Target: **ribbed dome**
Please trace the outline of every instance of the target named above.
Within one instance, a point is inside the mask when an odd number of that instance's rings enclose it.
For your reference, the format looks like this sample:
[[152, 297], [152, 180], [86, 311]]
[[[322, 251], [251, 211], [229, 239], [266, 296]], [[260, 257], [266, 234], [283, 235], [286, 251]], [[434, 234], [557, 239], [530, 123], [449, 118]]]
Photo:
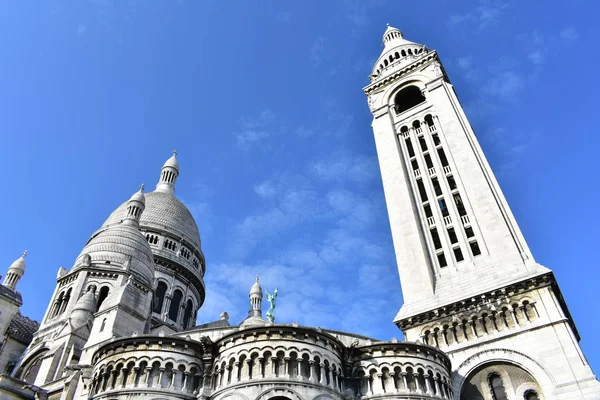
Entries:
[[171, 167], [176, 169], [179, 170], [179, 166], [178, 161], [176, 157], [176, 152], [174, 152], [173, 156], [172, 156], [164, 163], [163, 168], [167, 167]]
[[418, 57], [423, 53], [428, 51], [426, 47], [424, 46], [405, 39], [402, 33], [399, 29], [392, 27], [388, 24], [387, 28], [383, 35], [382, 41], [384, 45], [384, 48], [381, 55], [376, 62], [371, 75], [379, 76], [390, 65], [405, 65], [412, 62], [414, 58]]
[[[140, 223], [140, 228], [156, 228], [160, 230], [166, 230], [179, 237], [183, 236], [183, 238], [191, 243], [200, 251], [200, 237], [197, 225], [192, 215], [186, 206], [170, 193], [156, 192], [145, 193], [145, 209], [141, 216]], [[120, 223], [125, 217], [127, 213], [126, 207], [127, 203], [122, 203], [108, 218], [102, 226], [105, 227]]]
[[258, 276], [257, 276], [253, 285], [252, 286], [249, 294], [252, 295], [258, 295], [262, 298], [263, 293], [262, 290], [261, 285], [260, 285], [258, 280]]
[[139, 278], [149, 284], [153, 283], [154, 275], [154, 266], [153, 255], [149, 245], [144, 237], [138, 229], [130, 225], [118, 224], [99, 231], [91, 238], [81, 252], [75, 263], [76, 266], [81, 264], [86, 253], [90, 256], [92, 263], [101, 263], [122, 268], [127, 268]]
[[23, 275], [25, 268], [26, 264], [25, 263], [25, 258], [27, 254], [26, 250], [21, 257], [14, 261], [11, 265], [8, 270], [10, 272], [15, 272], [19, 273]]

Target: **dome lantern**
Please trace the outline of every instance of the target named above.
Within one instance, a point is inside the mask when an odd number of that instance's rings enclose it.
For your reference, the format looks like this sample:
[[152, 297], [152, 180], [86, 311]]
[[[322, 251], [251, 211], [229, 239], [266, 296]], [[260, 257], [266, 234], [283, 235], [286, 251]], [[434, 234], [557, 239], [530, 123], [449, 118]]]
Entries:
[[9, 268], [5, 279], [2, 285], [16, 291], [16, 285], [23, 275], [25, 271], [25, 258], [27, 254], [27, 250], [25, 250], [20, 258], [14, 261]]
[[177, 157], [177, 152], [175, 149], [172, 156], [166, 161], [162, 167], [160, 176], [159, 181], [156, 187], [156, 191], [161, 192], [173, 194], [175, 191], [175, 186], [176, 180], [179, 174], [179, 167]]
[[143, 193], [144, 187], [143, 183], [140, 187], [138, 192], [134, 193], [127, 203], [127, 214], [123, 220], [123, 224], [135, 226], [139, 226], [139, 222], [142, 214], [145, 208], [145, 197]]

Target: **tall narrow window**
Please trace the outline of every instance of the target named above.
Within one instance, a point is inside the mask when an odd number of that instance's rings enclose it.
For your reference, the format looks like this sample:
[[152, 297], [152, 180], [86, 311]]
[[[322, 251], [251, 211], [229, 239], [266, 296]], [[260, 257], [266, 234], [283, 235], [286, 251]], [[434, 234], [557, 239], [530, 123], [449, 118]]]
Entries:
[[109, 287], [105, 286], [103, 286], [100, 290], [97, 306], [96, 310], [97, 312], [100, 308], [102, 304], [108, 295], [109, 291]]
[[466, 210], [464, 206], [464, 204], [460, 195], [460, 194], [457, 193], [453, 195], [453, 196], [456, 206], [460, 216], [462, 216], [466, 215]]
[[468, 239], [469, 238], [474, 237], [474, 232], [472, 227], [465, 227], [465, 233]]
[[412, 165], [413, 170], [417, 170], [419, 169], [417, 161], [413, 159], [411, 162], [411, 167]]
[[435, 249], [438, 250], [442, 248], [442, 247], [439, 235], [436, 228], [432, 229], [431, 228], [431, 233]]
[[409, 138], [407, 138], [406, 141], [407, 148], [409, 156], [411, 158], [415, 156], [415, 153], [413, 148], [411, 139]]
[[459, 262], [463, 261], [464, 259], [462, 252], [460, 248], [461, 247], [457, 247], [453, 249], [453, 250], [455, 257], [456, 261]]
[[441, 268], [442, 266], [442, 268], [447, 266], [447, 262], [444, 254], [443, 253], [439, 253], [437, 257], [438, 257], [438, 261]]
[[420, 136], [419, 139], [419, 143], [422, 150], [423, 151], [427, 151], [427, 146], [423, 136]]
[[452, 244], [456, 244], [458, 241], [458, 239], [455, 231], [454, 228], [450, 227], [449, 229], [448, 227], [448, 235]]
[[169, 318], [174, 321], [177, 321], [180, 305], [183, 295], [181, 291], [180, 290], [176, 290], [173, 295], [169, 311]]
[[418, 179], [417, 182], [418, 187], [421, 199], [424, 202], [428, 200], [424, 185], [422, 179]]
[[164, 300], [165, 295], [167, 290], [167, 284], [163, 282], [159, 282], [155, 291], [153, 310], [154, 313], [159, 313], [159, 315], [162, 311]]
[[492, 392], [492, 396], [494, 400], [509, 400], [505, 390], [504, 385], [501, 378], [499, 374], [495, 373], [491, 373], [488, 378], [488, 382], [490, 387], [490, 391]]
[[433, 165], [432, 160], [429, 154], [426, 154], [424, 157], [428, 170], [430, 168], [433, 168]]
[[433, 141], [435, 146], [439, 146], [441, 143], [438, 135], [437, 134], [433, 134], [432, 137]]
[[433, 186], [435, 191], [436, 196], [441, 196], [442, 194], [442, 190], [440, 186], [439, 182], [437, 178], [433, 178], [432, 181]]
[[431, 208], [427, 203], [426, 205], [424, 205], [425, 214], [427, 218], [431, 217], [433, 216]]
[[187, 300], [186, 307], [184, 313], [183, 324], [183, 328], [186, 329], [189, 327], [190, 321], [192, 316], [192, 312], [193, 304], [191, 300]]
[[451, 190], [453, 190], [457, 188], [457, 186], [455, 180], [452, 175], [449, 175], [447, 178], [448, 183]]
[[443, 216], [445, 217], [449, 215], [448, 209], [446, 203], [444, 199], [443, 198], [438, 200], [438, 204]]
[[481, 254], [481, 251], [478, 245], [477, 241], [473, 241], [469, 243], [473, 256], [477, 256]]
[[437, 151], [441, 162], [444, 167], [448, 166], [449, 164], [444, 151], [443, 148], [439, 148]]

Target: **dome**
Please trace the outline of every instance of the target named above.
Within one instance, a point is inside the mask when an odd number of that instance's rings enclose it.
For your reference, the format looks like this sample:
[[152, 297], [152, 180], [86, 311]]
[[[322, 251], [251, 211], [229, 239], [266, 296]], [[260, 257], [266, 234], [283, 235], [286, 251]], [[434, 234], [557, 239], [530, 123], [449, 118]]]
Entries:
[[18, 272], [22, 275], [24, 273], [26, 264], [25, 263], [25, 258], [27, 254], [27, 251], [25, 251], [22, 256], [13, 262], [9, 268], [8, 271]]
[[[200, 250], [200, 237], [197, 225], [191, 213], [186, 206], [170, 193], [160, 192], [153, 192], [145, 193], [145, 209], [141, 216], [140, 223], [140, 227], [151, 229], [165, 230], [178, 237], [182, 237]], [[121, 222], [127, 214], [127, 203], [122, 203], [108, 218], [105, 222], [102, 227], [107, 227]]]
[[376, 62], [371, 75], [378, 76], [387, 70], [388, 66], [397, 65], [407, 65], [412, 62], [415, 58], [428, 51], [426, 47], [420, 44], [415, 43], [405, 39], [402, 33], [399, 29], [392, 27], [388, 24], [387, 28], [383, 35], [382, 40], [384, 47], [381, 55]]
[[260, 296], [261, 298], [263, 294], [262, 289], [259, 283], [258, 276], [257, 276], [253, 285], [252, 286], [249, 294], [251, 295], [255, 294]]
[[71, 322], [75, 328], [79, 328], [88, 322], [92, 317], [93, 319], [93, 314], [96, 310], [96, 299], [94, 294], [92, 291], [88, 291], [77, 301], [71, 314]]
[[177, 169], [179, 172], [179, 165], [176, 156], [176, 151], [174, 151], [173, 155], [165, 162], [162, 168], [169, 167], [170, 167]]
[[88, 255], [92, 263], [101, 263], [121, 269], [127, 268], [140, 279], [149, 285], [153, 282], [154, 276], [154, 266], [153, 255], [149, 245], [144, 237], [136, 227], [130, 225], [118, 224], [103, 228], [93, 235], [81, 252], [75, 263], [76, 266], [85, 265], [85, 260]]

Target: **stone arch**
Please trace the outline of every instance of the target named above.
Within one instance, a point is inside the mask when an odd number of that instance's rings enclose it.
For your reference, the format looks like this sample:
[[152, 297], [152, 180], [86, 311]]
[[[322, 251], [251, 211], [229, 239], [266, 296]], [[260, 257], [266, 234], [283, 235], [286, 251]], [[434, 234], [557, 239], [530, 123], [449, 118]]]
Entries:
[[275, 398], [282, 398], [280, 397], [286, 398], [290, 400], [304, 400], [298, 393], [288, 388], [279, 387], [275, 387], [266, 390], [257, 396], [256, 400], [267, 400]]
[[453, 373], [451, 379], [452, 390], [455, 399], [460, 399], [461, 392], [466, 379], [469, 375], [477, 369], [489, 364], [500, 363], [511, 364], [521, 368], [530, 374], [539, 384], [546, 393], [551, 391], [555, 385], [555, 381], [552, 375], [540, 364], [535, 360], [523, 353], [508, 349], [492, 349], [479, 352], [466, 359]]

